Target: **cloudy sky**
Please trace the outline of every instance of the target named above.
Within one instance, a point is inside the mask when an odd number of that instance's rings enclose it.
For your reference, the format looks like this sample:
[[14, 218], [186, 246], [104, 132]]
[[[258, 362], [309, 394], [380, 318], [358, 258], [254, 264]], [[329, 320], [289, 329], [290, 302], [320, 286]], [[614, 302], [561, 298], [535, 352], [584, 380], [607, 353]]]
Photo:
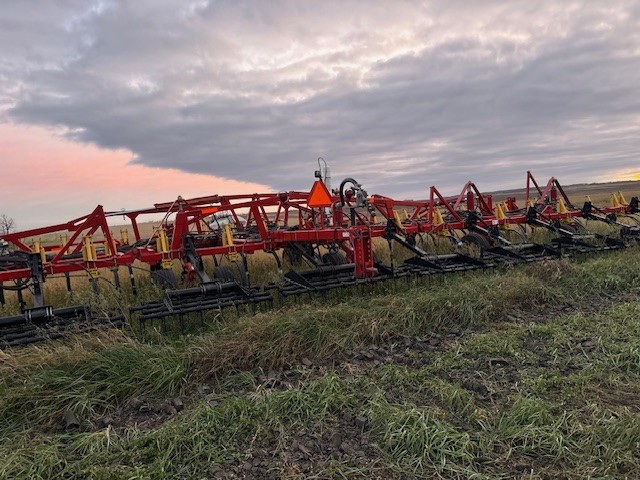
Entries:
[[109, 209], [141, 207], [182, 196], [310, 188], [319, 155], [330, 163], [335, 180], [353, 175], [368, 191], [403, 198], [424, 198], [430, 184], [454, 194], [468, 178], [486, 190], [521, 186], [528, 168], [543, 180], [553, 175], [565, 183], [640, 178], [640, 1], [370, 1], [287, 1], [77, 0], [0, 1], [0, 211], [12, 215], [22, 229], [87, 214], [99, 202]]

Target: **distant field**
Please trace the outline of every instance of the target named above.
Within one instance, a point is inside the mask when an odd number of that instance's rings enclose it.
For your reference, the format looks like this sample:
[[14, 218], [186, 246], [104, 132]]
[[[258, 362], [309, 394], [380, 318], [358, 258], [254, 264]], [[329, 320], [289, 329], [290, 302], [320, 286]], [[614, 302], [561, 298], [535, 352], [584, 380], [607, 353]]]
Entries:
[[[640, 181], [622, 181], [618, 182], [581, 184], [576, 184], [565, 186], [563, 188], [574, 205], [579, 206], [585, 201], [585, 196], [589, 195], [594, 205], [599, 206], [609, 205], [611, 201], [611, 194], [621, 192], [628, 202], [634, 196], [640, 196]], [[525, 197], [525, 188], [520, 189], [504, 190], [493, 192], [494, 198], [500, 201], [507, 197], [516, 197], [522, 203]], [[541, 184], [540, 187], [544, 189], [545, 184]]]

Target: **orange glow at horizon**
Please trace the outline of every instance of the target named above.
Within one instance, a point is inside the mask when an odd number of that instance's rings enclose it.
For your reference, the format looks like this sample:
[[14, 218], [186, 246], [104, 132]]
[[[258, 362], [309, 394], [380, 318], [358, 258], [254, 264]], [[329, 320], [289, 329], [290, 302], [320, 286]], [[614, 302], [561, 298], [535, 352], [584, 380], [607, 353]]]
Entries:
[[620, 171], [613, 175], [610, 176], [617, 181], [640, 181], [640, 171], [624, 170], [625, 171]]
[[225, 179], [213, 175], [193, 174], [174, 169], [153, 168], [129, 163], [133, 156], [132, 152], [125, 150], [114, 151], [102, 149], [96, 146], [76, 143], [63, 138], [47, 128], [0, 123], [0, 213], [5, 213], [14, 218], [20, 230], [34, 226], [67, 221], [90, 212], [99, 203], [109, 210], [143, 208], [159, 202], [173, 201], [179, 194], [186, 198], [218, 194], [266, 192], [273, 190], [264, 185]]

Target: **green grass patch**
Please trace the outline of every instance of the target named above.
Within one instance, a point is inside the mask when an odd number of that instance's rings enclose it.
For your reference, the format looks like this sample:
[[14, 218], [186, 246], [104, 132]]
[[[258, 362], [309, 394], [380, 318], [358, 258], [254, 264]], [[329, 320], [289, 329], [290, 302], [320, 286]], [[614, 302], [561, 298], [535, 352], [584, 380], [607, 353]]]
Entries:
[[381, 437], [383, 447], [396, 461], [407, 464], [413, 467], [423, 467], [427, 463], [440, 468], [445, 467], [447, 463], [468, 462], [472, 459], [472, 444], [469, 434], [457, 430], [445, 421], [438, 418], [431, 409], [407, 405], [397, 405], [389, 404], [382, 396], [378, 396], [369, 402], [368, 412], [374, 427], [374, 432]]
[[12, 431], [39, 426], [51, 427], [61, 420], [62, 413], [68, 409], [84, 417], [95, 417], [113, 408], [126, 399], [138, 395], [156, 396], [169, 395], [179, 391], [187, 375], [188, 359], [179, 349], [169, 346], [136, 344], [120, 346], [116, 345], [93, 353], [89, 356], [75, 361], [70, 360], [53, 366], [43, 366], [34, 370], [19, 371], [10, 376], [2, 376], [0, 386], [3, 395], [0, 399], [0, 432], [7, 434]]

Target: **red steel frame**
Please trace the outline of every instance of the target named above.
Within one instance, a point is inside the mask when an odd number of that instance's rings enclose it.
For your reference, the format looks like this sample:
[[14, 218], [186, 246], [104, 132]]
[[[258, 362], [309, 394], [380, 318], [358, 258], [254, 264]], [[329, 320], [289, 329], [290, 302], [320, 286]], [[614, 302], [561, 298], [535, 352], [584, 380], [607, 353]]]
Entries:
[[[346, 252], [349, 261], [355, 263], [357, 278], [367, 278], [376, 274], [371, 248], [371, 239], [385, 236], [388, 221], [398, 221], [398, 211], [407, 210], [407, 217], [400, 225], [406, 235], [460, 231], [469, 228], [463, 212], [474, 210], [484, 224], [493, 226], [522, 225], [530, 222], [526, 209], [519, 209], [514, 198], [507, 198], [504, 204], [504, 215], [498, 215], [491, 195], [482, 194], [473, 182], [467, 182], [457, 197], [445, 197], [434, 187], [430, 188], [428, 201], [401, 201], [378, 195], [369, 196], [367, 213], [353, 207], [353, 219], [343, 212], [352, 208], [353, 192], [345, 192], [345, 206], [337, 195], [332, 196], [332, 207], [314, 209], [308, 206], [309, 192], [298, 191], [244, 195], [217, 195], [187, 199], [179, 197], [174, 201], [156, 204], [151, 208], [122, 212], [105, 212], [100, 204], [89, 214], [69, 222], [0, 236], [20, 251], [38, 253], [28, 240], [50, 234], [66, 234], [69, 238], [59, 246], [45, 245], [41, 251], [45, 276], [99, 268], [115, 268], [132, 265], [136, 260], [152, 265], [184, 258], [184, 237], [189, 234], [206, 234], [209, 230], [206, 220], [214, 213], [226, 212], [233, 217], [240, 230], [248, 231], [251, 227], [258, 232], [250, 239], [236, 239], [233, 245], [197, 246], [197, 255], [250, 254], [259, 251], [275, 251], [295, 242], [324, 245], [337, 244]], [[537, 206], [537, 211], [550, 221], [568, 220], [582, 216], [582, 211], [573, 207], [559, 182], [552, 177], [542, 189], [531, 173], [527, 171], [526, 204]], [[160, 235], [160, 228], [143, 245], [139, 227], [140, 219], [153, 214], [164, 214], [161, 226], [171, 239], [168, 251], [158, 251], [154, 242]], [[129, 219], [136, 245], [128, 249], [112, 235], [106, 219], [121, 215]], [[32, 272], [27, 268], [0, 270], [0, 282], [29, 278]], [[103, 238], [92, 243], [97, 247], [95, 258], [88, 260], [82, 257], [84, 237], [94, 237], [99, 232]], [[628, 204], [599, 209], [606, 214], [629, 214]], [[559, 213], [556, 205], [561, 198], [568, 210]], [[292, 226], [296, 228], [269, 228], [269, 225]], [[539, 196], [534, 200], [532, 196], [534, 192]], [[385, 221], [376, 221], [379, 216]]]

